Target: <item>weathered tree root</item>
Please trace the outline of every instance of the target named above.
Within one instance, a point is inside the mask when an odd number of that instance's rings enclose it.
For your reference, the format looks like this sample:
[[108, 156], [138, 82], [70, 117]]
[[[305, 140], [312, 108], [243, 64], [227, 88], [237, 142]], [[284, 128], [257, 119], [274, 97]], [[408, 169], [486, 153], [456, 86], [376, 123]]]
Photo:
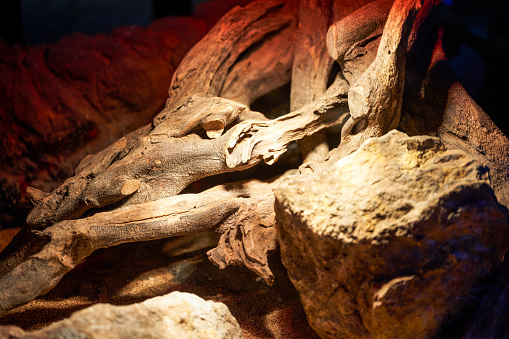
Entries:
[[[193, 48], [178, 68], [171, 83], [166, 107], [150, 124], [126, 136], [102, 151], [83, 160], [72, 177], [50, 194], [34, 189], [28, 190], [36, 206], [27, 219], [29, 226], [43, 230], [27, 229], [17, 238], [31, 237], [29, 246], [11, 247], [0, 263], [0, 313], [29, 301], [53, 288], [65, 273], [96, 249], [134, 241], [144, 241], [200, 232], [218, 232], [222, 235], [218, 247], [208, 253], [210, 260], [221, 267], [243, 264], [271, 283], [273, 278], [267, 263], [267, 254], [277, 248], [274, 220], [273, 191], [280, 181], [262, 182], [253, 180], [215, 187], [195, 195], [177, 195], [191, 182], [216, 174], [247, 169], [262, 161], [272, 164], [283, 154], [291, 141], [303, 140], [330, 126], [341, 125], [343, 129], [341, 145], [329, 153], [320, 151], [322, 143], [311, 139], [301, 142], [306, 165], [316, 172], [289, 178], [303, 182], [327, 168], [334, 161], [352, 152], [368, 136], [382, 135], [392, 128], [399, 128], [410, 134], [438, 134], [448, 147], [463, 149], [488, 163], [492, 170], [492, 183], [498, 198], [504, 205], [509, 206], [509, 141], [455, 80], [441, 49], [439, 31], [430, 20], [438, 0], [425, 0], [421, 11], [417, 12], [421, 1], [379, 0], [357, 9], [364, 2], [355, 0], [342, 2], [311, 0], [272, 0], [254, 2], [244, 7], [238, 7], [223, 17], [204, 39]], [[291, 80], [292, 84], [291, 112], [271, 121], [248, 106], [256, 99]], [[326, 49], [342, 68], [331, 87], [326, 88], [333, 60], [326, 54]], [[330, 19], [341, 20], [330, 27], [325, 45], [325, 29], [331, 24]]]
[[[268, 219], [268, 223], [272, 225], [274, 221], [273, 191], [278, 182], [274, 181], [269, 183], [254, 180], [218, 186], [198, 194], [180, 195], [118, 209], [110, 212], [99, 213], [89, 217], [75, 220], [64, 220], [41, 231], [34, 231], [37, 236], [47, 242], [40, 251], [30, 256], [0, 278], [0, 314], [18, 305], [28, 302], [52, 289], [66, 273], [72, 269], [82, 260], [96, 250], [130, 242], [155, 240], [170, 237], [205, 232], [213, 232], [224, 233], [234, 225], [254, 223], [253, 227], [258, 227], [258, 221]], [[257, 272], [269, 283], [274, 279], [266, 261], [253, 262], [249, 257], [264, 257], [252, 249], [247, 249], [244, 254], [252, 264], [250, 268]], [[275, 249], [275, 237], [266, 239], [268, 251]], [[219, 258], [216, 250], [215, 261], [218, 265], [229, 258]]]
[[[348, 102], [350, 110], [350, 117], [342, 131], [340, 157], [355, 151], [360, 144], [369, 137], [382, 136], [390, 130], [398, 127], [400, 121], [405, 74], [406, 53], [409, 35], [416, 15], [421, 6], [421, 0], [409, 1], [395, 0], [386, 22], [375, 59], [361, 76], [351, 85], [348, 95]], [[334, 36], [336, 29], [330, 28], [328, 40], [336, 45], [338, 36]]]
[[[245, 107], [234, 104], [228, 100], [229, 109], [223, 110], [199, 110], [207, 114], [199, 115], [186, 115], [194, 118], [191, 123], [186, 123], [175, 132], [163, 128], [164, 124], [160, 124], [147, 135], [136, 139], [137, 145], [128, 150], [115, 145], [111, 164], [101, 172], [96, 173], [98, 167], [93, 163], [81, 167], [77, 176], [68, 179], [65, 183], [43, 199], [32, 211], [27, 219], [28, 224], [34, 227], [46, 226], [62, 220], [79, 218], [88, 210], [107, 206], [124, 199], [122, 205], [126, 206], [155, 200], [176, 195], [191, 183], [205, 177], [226, 172], [242, 170], [253, 166], [262, 160], [270, 164], [276, 161], [290, 142], [312, 134], [321, 129], [338, 123], [339, 117], [346, 113], [346, 83], [339, 78], [324, 96], [297, 111], [271, 121], [246, 121], [238, 124], [222, 136], [215, 139], [204, 139], [194, 134], [178, 137], [182, 130], [190, 132], [201, 122], [202, 126], [208, 126], [202, 121], [210, 122], [211, 115], [218, 122], [222, 116], [225, 120], [224, 127], [236, 118]], [[102, 165], [101, 158], [96, 156], [93, 160], [97, 159]], [[214, 134], [218, 131], [214, 124]], [[123, 141], [116, 144], [127, 144]], [[224, 103], [218, 107], [224, 108]], [[210, 98], [215, 101], [219, 98]]]

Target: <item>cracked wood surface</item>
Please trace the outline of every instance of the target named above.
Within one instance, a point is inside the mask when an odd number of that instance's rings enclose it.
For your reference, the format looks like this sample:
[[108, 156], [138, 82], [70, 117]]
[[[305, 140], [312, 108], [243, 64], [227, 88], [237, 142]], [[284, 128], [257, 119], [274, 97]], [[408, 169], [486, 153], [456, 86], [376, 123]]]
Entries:
[[408, 40], [414, 20], [421, 5], [421, 0], [408, 1], [402, 0], [396, 0], [393, 5], [386, 21], [375, 59], [366, 70], [351, 86], [348, 93], [348, 103], [350, 110], [350, 117], [342, 131], [341, 146], [341, 154], [347, 154], [356, 150], [360, 143], [370, 137], [377, 137], [383, 135], [399, 126], [402, 104], [406, 62], [406, 53]]
[[[97, 249], [109, 247], [128, 242], [146, 241], [201, 232], [221, 232], [221, 228], [228, 229], [241, 221], [246, 224], [250, 218], [255, 218], [259, 215], [273, 217], [273, 190], [278, 181], [268, 182], [252, 181], [217, 186], [199, 194], [186, 194], [122, 208], [108, 212], [99, 213], [89, 217], [75, 220], [64, 220], [41, 231], [33, 231], [32, 235], [46, 241], [41, 250], [29, 256], [21, 263], [2, 275], [0, 279], [0, 314], [11, 308], [29, 301], [53, 288], [65, 274], [75, 267], [78, 263]], [[264, 278], [270, 281], [271, 273], [266, 262], [263, 267]], [[252, 206], [256, 206], [256, 213], [237, 213]]]

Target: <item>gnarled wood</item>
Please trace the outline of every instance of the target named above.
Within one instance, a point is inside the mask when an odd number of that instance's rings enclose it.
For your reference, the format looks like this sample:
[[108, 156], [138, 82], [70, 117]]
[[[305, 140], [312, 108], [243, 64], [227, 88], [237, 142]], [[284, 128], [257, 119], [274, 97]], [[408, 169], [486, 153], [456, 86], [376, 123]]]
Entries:
[[[270, 164], [276, 161], [290, 142], [311, 134], [325, 127], [336, 124], [340, 116], [345, 113], [347, 88], [345, 82], [339, 79], [326, 95], [297, 111], [271, 121], [247, 121], [240, 123], [217, 139], [203, 139], [194, 134], [176, 138], [183, 130], [189, 132], [205, 117], [220, 116], [237, 117], [245, 107], [241, 105], [234, 105], [228, 100], [222, 99], [222, 105], [209, 105], [211, 110], [205, 110], [206, 114], [199, 114], [200, 119], [196, 119], [192, 114], [186, 115], [192, 123], [180, 124], [182, 127], [168, 131], [163, 124], [157, 126], [147, 135], [137, 140], [137, 145], [131, 149], [122, 157], [115, 153], [114, 161], [104, 171], [97, 173], [86, 171], [82, 167], [78, 175], [69, 179], [35, 207], [27, 218], [27, 222], [34, 227], [46, 226], [65, 219], [77, 219], [90, 209], [104, 207], [123, 200], [122, 207], [176, 195], [191, 183], [202, 178], [217, 174], [245, 169], [253, 166], [263, 159]], [[196, 103], [201, 104], [197, 111], [202, 112], [203, 105], [210, 100], [216, 102], [218, 98], [201, 99], [197, 100], [193, 97], [187, 100], [179, 109], [184, 110]], [[124, 194], [122, 188], [133, 179], [137, 181], [137, 189]], [[253, 138], [245, 139], [248, 134], [253, 134]], [[126, 150], [115, 145], [114, 149]]]
[[206, 36], [196, 46], [191, 49], [174, 74], [169, 91], [169, 98], [166, 104], [166, 108], [154, 118], [154, 126], [158, 125], [170, 117], [171, 113], [179, 102], [193, 94], [198, 94], [206, 96], [218, 96], [230, 68], [241, 54], [254, 44], [258, 43], [269, 34], [281, 30], [290, 24], [294, 17], [294, 6], [292, 1], [276, 0], [256, 1], [243, 8], [237, 7], [233, 9], [221, 19]]
[[405, 75], [405, 58], [408, 40], [414, 20], [421, 5], [421, 0], [412, 1], [396, 0], [393, 5], [387, 19], [375, 59], [368, 68], [351, 86], [348, 93], [348, 102], [350, 110], [350, 117], [342, 130], [341, 147], [336, 157], [350, 153], [357, 149], [361, 142], [370, 137], [382, 136], [390, 130], [398, 127], [400, 119]]
[[250, 165], [263, 159], [267, 164], [273, 164], [286, 150], [288, 145], [291, 141], [298, 140], [315, 133], [324, 128], [344, 123], [343, 119], [348, 113], [347, 106], [346, 93], [348, 86], [345, 80], [341, 78], [337, 78], [334, 84], [318, 99], [294, 112], [269, 121], [258, 122], [254, 121], [245, 121], [234, 127], [236, 131], [227, 144], [227, 151], [226, 162], [229, 167], [233, 168], [243, 164]]
[[[213, 98], [191, 97], [184, 101], [175, 112], [175, 125], [169, 127], [164, 124], [158, 126], [147, 133], [147, 127], [141, 129], [120, 140], [112, 146], [82, 163], [78, 168], [76, 176], [69, 179], [39, 203], [31, 212], [26, 221], [32, 227], [46, 226], [65, 219], [76, 219], [90, 209], [103, 207], [117, 202], [128, 197], [123, 203], [124, 205], [140, 203], [178, 194], [189, 184], [203, 177], [229, 171], [228, 167], [224, 165], [222, 145], [225, 141], [217, 139], [203, 139], [190, 132], [199, 127], [215, 137], [247, 107], [225, 99]], [[121, 190], [131, 180], [139, 181], [137, 190]]]
[[[223, 232], [240, 223], [249, 223], [250, 218], [256, 220], [257, 215], [264, 215], [273, 219], [273, 190], [278, 181], [267, 183], [254, 180], [234, 184], [217, 186], [211, 189], [195, 195], [181, 195], [119, 209], [109, 212], [99, 213], [87, 218], [62, 221], [35, 234], [40, 238], [49, 240], [41, 250], [33, 254], [0, 278], [0, 314], [15, 306], [25, 303], [52, 289], [64, 275], [95, 250], [129, 242], [146, 241], [201, 232]], [[259, 273], [269, 282], [274, 279], [266, 262], [253, 264], [251, 260], [251, 268]], [[256, 205], [257, 214], [241, 212], [250, 210]]]
[[[455, 80], [441, 49], [439, 30], [429, 21], [438, 0], [424, 1], [424, 11], [419, 11], [420, 0], [380, 0], [370, 3], [351, 13], [367, 1], [301, 0], [299, 7], [295, 0], [255, 1], [244, 7], [237, 7], [223, 17], [207, 36], [192, 49], [175, 72], [165, 109], [149, 124], [126, 136], [102, 151], [83, 160], [76, 170], [75, 175], [49, 194], [33, 189], [29, 193], [36, 206], [27, 219], [29, 226], [43, 230], [25, 229], [17, 239], [30, 239], [27, 246], [12, 246], [0, 261], [0, 313], [26, 302], [48, 291], [81, 260], [97, 249], [134, 241], [144, 241], [200, 232], [218, 232], [222, 234], [218, 247], [209, 252], [209, 259], [219, 266], [243, 264], [258, 274], [270, 284], [273, 279], [266, 256], [277, 248], [274, 220], [273, 191], [280, 181], [261, 182], [253, 180], [218, 186], [195, 195], [177, 195], [192, 182], [217, 174], [247, 169], [263, 161], [271, 165], [285, 152], [290, 142], [305, 139], [330, 126], [342, 126], [342, 139], [338, 148], [328, 152], [312, 151], [321, 143], [301, 141], [307, 166], [315, 170], [311, 175], [301, 168], [300, 175], [286, 178], [303, 184], [327, 169], [336, 160], [355, 150], [361, 141], [371, 136], [379, 136], [398, 126], [409, 134], [438, 134], [449, 148], [461, 148], [487, 161], [492, 169], [493, 185], [500, 201], [509, 206], [508, 186], [509, 141]], [[255, 99], [292, 80], [291, 112], [272, 120], [248, 107]], [[341, 65], [341, 71], [330, 88], [326, 88], [332, 62], [331, 56]], [[341, 20], [331, 26], [325, 40], [325, 33], [332, 17]]]

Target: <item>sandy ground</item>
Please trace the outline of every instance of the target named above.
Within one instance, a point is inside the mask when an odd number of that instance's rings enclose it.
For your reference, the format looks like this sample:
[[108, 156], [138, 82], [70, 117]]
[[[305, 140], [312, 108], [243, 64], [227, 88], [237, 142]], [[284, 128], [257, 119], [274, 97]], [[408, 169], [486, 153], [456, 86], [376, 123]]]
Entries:
[[[56, 287], [47, 294], [23, 306], [14, 309], [0, 317], [0, 325], [16, 325], [26, 330], [37, 330], [55, 321], [66, 318], [74, 312], [99, 302], [123, 305], [142, 301], [149, 298], [166, 294], [176, 290], [195, 294], [205, 299], [224, 302], [238, 321], [246, 338], [318, 338], [309, 326], [297, 293], [287, 276], [278, 253], [272, 255], [270, 264], [275, 276], [275, 283], [269, 287], [253, 273], [243, 267], [232, 267], [221, 271], [206, 259], [206, 250], [215, 239], [205, 236], [200, 238], [179, 238], [141, 243], [126, 244], [98, 251], [93, 254], [64, 277]], [[6, 246], [17, 230], [9, 229], [0, 231], [0, 250]]]

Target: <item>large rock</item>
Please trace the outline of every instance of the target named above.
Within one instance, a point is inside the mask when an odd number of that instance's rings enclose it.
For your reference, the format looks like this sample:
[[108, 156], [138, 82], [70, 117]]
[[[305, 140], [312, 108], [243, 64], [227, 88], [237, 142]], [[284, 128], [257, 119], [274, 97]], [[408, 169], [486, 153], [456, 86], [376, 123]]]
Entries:
[[67, 319], [55, 323], [40, 331], [28, 333], [15, 326], [0, 327], [0, 338], [77, 338], [81, 339], [90, 338], [226, 338], [242, 338], [242, 332], [236, 320], [224, 304], [211, 301], [206, 301], [193, 294], [177, 292], [173, 292], [165, 296], [153, 298], [138, 304], [126, 306], [115, 306], [107, 304], [98, 304], [77, 312]]
[[322, 338], [427, 338], [436, 334], [445, 320], [464, 305], [477, 283], [498, 265], [507, 248], [509, 238], [507, 209], [498, 203], [489, 183], [488, 169], [461, 151], [446, 151], [437, 138], [424, 136], [411, 138], [400, 132], [394, 131], [385, 136], [367, 140], [358, 151], [332, 165], [331, 170], [318, 181], [289, 184], [276, 190], [277, 229], [280, 239], [282, 258], [292, 281], [298, 290], [311, 326]]

